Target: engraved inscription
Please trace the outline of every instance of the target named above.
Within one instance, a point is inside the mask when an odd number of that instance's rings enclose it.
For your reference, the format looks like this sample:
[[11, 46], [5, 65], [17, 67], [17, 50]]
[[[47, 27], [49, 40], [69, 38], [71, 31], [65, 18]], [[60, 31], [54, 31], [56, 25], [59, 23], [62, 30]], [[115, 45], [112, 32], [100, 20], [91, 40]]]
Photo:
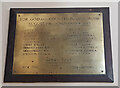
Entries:
[[105, 74], [105, 66], [104, 51], [104, 47], [103, 28], [102, 13], [45, 13], [47, 14], [41, 13], [42, 14], [34, 13], [35, 14], [29, 13], [30, 14], [26, 13], [23, 14], [19, 13], [18, 15], [17, 13], [16, 28], [16, 33], [15, 42], [14, 55], [13, 70], [13, 74]]

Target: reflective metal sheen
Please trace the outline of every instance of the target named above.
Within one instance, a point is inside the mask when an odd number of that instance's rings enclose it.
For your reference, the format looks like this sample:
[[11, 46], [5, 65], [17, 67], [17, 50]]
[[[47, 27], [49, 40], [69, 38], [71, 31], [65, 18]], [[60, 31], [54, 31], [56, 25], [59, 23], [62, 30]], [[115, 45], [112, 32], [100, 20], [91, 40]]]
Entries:
[[105, 64], [104, 45], [103, 24], [103, 15], [104, 14], [95, 12], [93, 13], [18, 13], [16, 17], [16, 27], [15, 42], [14, 51], [13, 66], [13, 70], [12, 74], [69, 74], [105, 74]]

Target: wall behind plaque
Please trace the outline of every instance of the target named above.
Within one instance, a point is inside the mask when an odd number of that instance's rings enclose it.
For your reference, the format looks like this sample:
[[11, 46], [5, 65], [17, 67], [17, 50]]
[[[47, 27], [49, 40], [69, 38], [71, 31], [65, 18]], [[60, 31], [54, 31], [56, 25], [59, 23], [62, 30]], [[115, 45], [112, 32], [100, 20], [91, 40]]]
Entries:
[[[118, 64], [115, 62], [118, 62], [118, 40], [117, 42], [118, 38], [118, 3], [116, 2], [50, 2], [52, 3], [48, 2], [43, 3], [45, 2], [3, 2], [2, 9], [2, 17], [3, 15], [2, 20], [2, 64], [3, 62], [2, 67], [2, 79], [3, 79], [5, 63], [6, 55], [7, 40], [9, 19], [9, 9], [12, 8], [57, 8], [74, 7], [80, 7], [78, 8], [83, 7], [110, 7], [110, 17], [111, 33], [112, 46], [113, 56], [113, 64], [114, 80], [115, 80], [114, 83], [101, 83], [100, 82], [100, 86], [113, 86], [118, 85]], [[14, 86], [18, 85], [17, 86], [21, 85], [24, 86], [26, 85], [31, 86], [29, 85], [44, 86], [48, 85], [51, 86], [81, 86], [98, 86], [99, 84], [99, 83], [34, 83], [36, 84], [30, 83], [25, 83], [27, 84], [19, 83], [20, 84], [16, 83], [3, 83], [4, 86], [9, 85]]]

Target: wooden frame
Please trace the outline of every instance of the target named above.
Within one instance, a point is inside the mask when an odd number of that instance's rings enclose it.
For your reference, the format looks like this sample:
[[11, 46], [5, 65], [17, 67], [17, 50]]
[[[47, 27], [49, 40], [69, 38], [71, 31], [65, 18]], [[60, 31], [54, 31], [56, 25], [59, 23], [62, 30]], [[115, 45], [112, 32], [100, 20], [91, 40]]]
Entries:
[[[110, 30], [109, 15], [109, 8], [33, 8], [11, 8], [10, 11], [9, 29], [8, 36], [8, 43], [7, 47], [6, 62], [5, 69], [4, 82], [113, 82], [113, 77], [112, 60], [111, 42]], [[83, 12], [101, 12], [103, 13], [103, 17], [104, 41], [105, 58], [106, 74], [104, 75], [13, 75], [12, 72], [13, 58], [14, 50], [15, 30], [16, 32], [16, 14], [19, 13], [67, 13], [70, 12], [74, 13]]]

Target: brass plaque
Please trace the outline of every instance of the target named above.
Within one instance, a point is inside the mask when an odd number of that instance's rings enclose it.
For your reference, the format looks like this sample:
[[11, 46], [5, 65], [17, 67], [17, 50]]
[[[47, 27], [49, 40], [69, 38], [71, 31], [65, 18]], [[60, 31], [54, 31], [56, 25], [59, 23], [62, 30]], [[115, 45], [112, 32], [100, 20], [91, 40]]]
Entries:
[[69, 74], [104, 74], [106, 73], [105, 66], [104, 43], [103, 26], [103, 14], [101, 13], [96, 12], [92, 13], [17, 13], [16, 22], [15, 46], [14, 48], [13, 69], [12, 75], [13, 74]]

